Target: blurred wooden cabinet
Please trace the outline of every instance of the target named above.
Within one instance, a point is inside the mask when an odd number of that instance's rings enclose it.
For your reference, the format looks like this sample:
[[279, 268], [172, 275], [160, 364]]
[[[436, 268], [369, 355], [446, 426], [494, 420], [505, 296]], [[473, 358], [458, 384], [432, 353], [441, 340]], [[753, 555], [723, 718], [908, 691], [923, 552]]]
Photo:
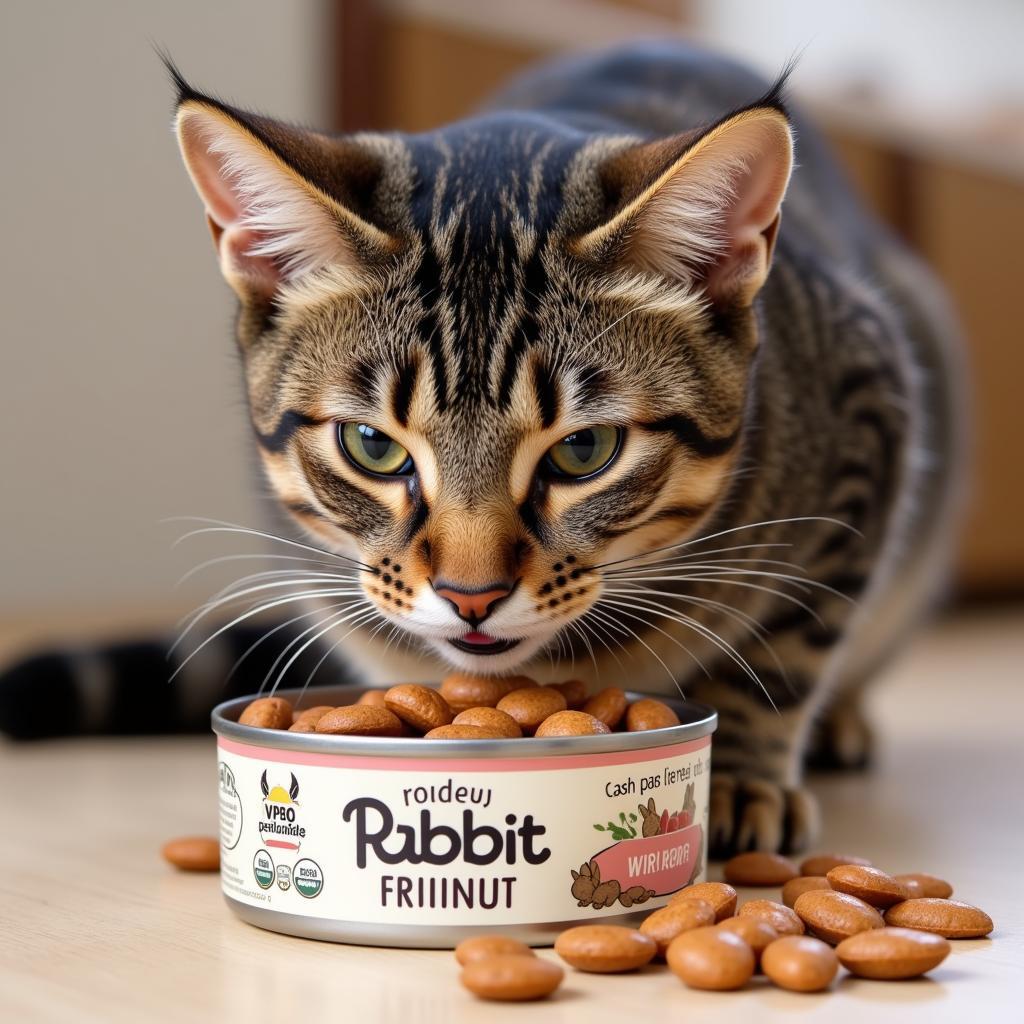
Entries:
[[1024, 590], [1024, 423], [1024, 166], [1015, 169], [1010, 160], [984, 162], [965, 141], [962, 158], [945, 146], [931, 150], [919, 140], [903, 146], [888, 134], [881, 138], [866, 131], [834, 126], [831, 133], [846, 168], [871, 206], [919, 251], [944, 281], [960, 317], [967, 345], [972, 397], [973, 471], [970, 505], [961, 540], [959, 575], [963, 590], [976, 595], [1014, 594]]
[[[955, 128], [938, 127], [929, 146], [927, 131], [901, 132], [898, 117], [849, 117], [823, 106], [818, 112], [852, 178], [869, 204], [930, 262], [944, 280], [959, 311], [969, 345], [975, 418], [973, 495], [963, 535], [958, 577], [963, 591], [978, 595], [1024, 593], [1024, 475], [1020, 450], [1024, 404], [1024, 294], [1024, 159], [980, 162], [967, 139], [958, 153]], [[599, 45], [620, 38], [681, 32], [686, 23], [686, 0], [520, 0], [515, 4], [459, 0], [337, 0], [334, 6], [336, 128], [394, 128], [419, 131], [463, 115], [508, 76], [540, 56], [581, 45]]]

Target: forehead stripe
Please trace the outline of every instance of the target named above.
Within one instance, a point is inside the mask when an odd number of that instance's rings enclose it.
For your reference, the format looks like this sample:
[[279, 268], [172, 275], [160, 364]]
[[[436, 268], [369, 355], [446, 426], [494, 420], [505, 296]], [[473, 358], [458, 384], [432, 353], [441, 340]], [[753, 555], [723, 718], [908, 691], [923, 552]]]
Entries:
[[253, 426], [259, 444], [266, 450], [275, 454], [280, 454], [287, 446], [299, 428], [317, 425], [320, 421], [296, 410], [290, 408], [281, 417], [277, 425], [271, 433], [263, 433], [253, 422]]
[[416, 273], [416, 282], [423, 309], [419, 327], [420, 336], [427, 348], [430, 356], [434, 379], [435, 400], [439, 410], [444, 411], [448, 404], [448, 378], [437, 306], [441, 280], [441, 268], [429, 236], [423, 238], [423, 255]]
[[403, 427], [407, 426], [409, 413], [419, 371], [419, 360], [413, 357], [399, 366], [392, 395], [392, 404], [394, 417]]
[[684, 414], [674, 414], [658, 420], [638, 424], [641, 428], [655, 432], [671, 432], [680, 444], [690, 449], [699, 456], [705, 458], [717, 457], [725, 454], [734, 448], [739, 438], [740, 433], [739, 429], [723, 437], [709, 437], [692, 418]]
[[548, 368], [538, 359], [533, 366], [533, 383], [541, 415], [542, 425], [545, 429], [550, 427], [557, 419], [559, 408], [559, 399], [557, 387]]

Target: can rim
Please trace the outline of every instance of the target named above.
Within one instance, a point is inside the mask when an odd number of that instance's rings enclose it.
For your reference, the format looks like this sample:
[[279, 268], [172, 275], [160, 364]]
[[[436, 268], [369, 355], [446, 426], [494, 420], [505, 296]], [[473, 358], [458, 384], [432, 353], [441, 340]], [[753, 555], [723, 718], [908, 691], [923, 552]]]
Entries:
[[[399, 738], [327, 735], [267, 729], [239, 724], [236, 719], [256, 695], [231, 699], [216, 706], [211, 713], [211, 726], [215, 734], [249, 745], [294, 752], [433, 760], [456, 757], [469, 758], [493, 757], [510, 758], [531, 758], [640, 750], [671, 745], [710, 735], [717, 727], [718, 713], [707, 705], [674, 697], [625, 691], [630, 701], [653, 696], [672, 707], [682, 720], [679, 725], [630, 733], [613, 733], [589, 736], [518, 739], [448, 739], [425, 742], [419, 736]], [[333, 695], [344, 695], [346, 704], [373, 687], [334, 686], [316, 688], [315, 697], [327, 705]], [[302, 689], [277, 690], [275, 695], [292, 700], [303, 693]]]

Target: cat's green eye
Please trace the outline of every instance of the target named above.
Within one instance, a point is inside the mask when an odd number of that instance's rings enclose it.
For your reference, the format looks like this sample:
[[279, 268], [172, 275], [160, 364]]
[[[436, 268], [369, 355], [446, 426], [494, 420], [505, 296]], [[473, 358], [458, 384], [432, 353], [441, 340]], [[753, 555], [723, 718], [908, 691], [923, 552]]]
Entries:
[[338, 443], [343, 452], [354, 465], [366, 472], [382, 476], [394, 476], [407, 475], [412, 472], [413, 466], [412, 460], [407, 450], [382, 431], [367, 424], [355, 422], [338, 423]]
[[563, 438], [549, 449], [545, 458], [545, 465], [550, 475], [561, 478], [580, 479], [594, 475], [608, 466], [614, 459], [620, 448], [622, 432], [619, 427], [600, 425], [577, 430]]

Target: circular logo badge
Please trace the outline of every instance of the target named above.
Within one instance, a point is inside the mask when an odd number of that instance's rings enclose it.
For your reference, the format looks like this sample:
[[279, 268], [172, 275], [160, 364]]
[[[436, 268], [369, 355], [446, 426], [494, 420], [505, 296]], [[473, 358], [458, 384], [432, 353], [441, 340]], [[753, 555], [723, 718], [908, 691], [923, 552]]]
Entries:
[[273, 885], [275, 874], [275, 866], [268, 852], [264, 850], [259, 850], [255, 855], [253, 863], [253, 870], [256, 883], [263, 889], [268, 889]]
[[279, 864], [276, 870], [278, 887], [283, 891], [287, 891], [291, 884], [291, 872], [288, 866], [283, 864]]
[[292, 879], [296, 889], [302, 897], [311, 899], [319, 895], [322, 890], [324, 882], [322, 870], [317, 863], [307, 858], [299, 860], [294, 866], [292, 874]]

